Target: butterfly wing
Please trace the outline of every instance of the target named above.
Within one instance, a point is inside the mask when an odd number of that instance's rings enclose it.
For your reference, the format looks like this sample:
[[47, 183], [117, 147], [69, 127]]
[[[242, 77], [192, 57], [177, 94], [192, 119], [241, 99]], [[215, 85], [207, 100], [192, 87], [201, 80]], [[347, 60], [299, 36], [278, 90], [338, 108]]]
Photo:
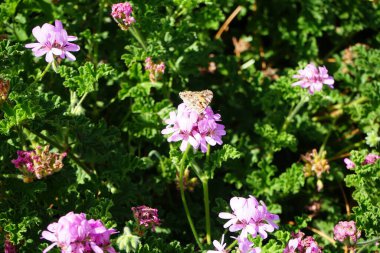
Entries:
[[203, 112], [211, 102], [213, 97], [213, 92], [210, 90], [204, 90], [202, 91], [184, 91], [179, 93], [180, 98], [181, 98], [186, 105], [188, 107], [189, 107], [194, 110], [199, 114]]

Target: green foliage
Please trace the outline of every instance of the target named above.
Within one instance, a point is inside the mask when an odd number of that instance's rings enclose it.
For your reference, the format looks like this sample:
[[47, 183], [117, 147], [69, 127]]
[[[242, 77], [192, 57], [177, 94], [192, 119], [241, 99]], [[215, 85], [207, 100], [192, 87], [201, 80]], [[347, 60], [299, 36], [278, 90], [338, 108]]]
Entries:
[[370, 237], [375, 236], [379, 236], [378, 226], [379, 228], [379, 213], [375, 210], [379, 210], [380, 204], [379, 194], [380, 180], [380, 163], [378, 162], [372, 165], [362, 165], [365, 156], [364, 152], [353, 151], [351, 155], [354, 162], [355, 162], [356, 166], [354, 170], [354, 174], [347, 175], [345, 180], [348, 187], [353, 187], [354, 191], [352, 195], [353, 199], [359, 204], [353, 208], [355, 215], [355, 219], [358, 224], [365, 232]]
[[[270, 234], [268, 239], [253, 238], [254, 243], [265, 252], [282, 252], [293, 232], [301, 230], [316, 239], [327, 253], [341, 250], [314, 233], [312, 227], [331, 237], [334, 224], [341, 220], [355, 219], [362, 234], [362, 242], [380, 236], [379, 223], [380, 184], [379, 161], [372, 165], [362, 165], [363, 159], [369, 153], [379, 153], [380, 133], [380, 12], [378, 1], [356, 0], [272, 0], [264, 1], [168, 0], [132, 1], [134, 26], [145, 42], [146, 48], [128, 31], [122, 31], [110, 16], [112, 1], [67, 0], [63, 1], [5, 0], [0, 3], [0, 82], [9, 81], [10, 89], [0, 102], [0, 243], [7, 237], [17, 246], [18, 252], [41, 252], [49, 244], [40, 238], [47, 226], [69, 212], [85, 212], [89, 218], [100, 219], [108, 227], [123, 231], [111, 237], [120, 252], [200, 252], [192, 236], [177, 187], [179, 167], [183, 156], [178, 143], [169, 143], [161, 133], [170, 114], [181, 103], [178, 93], [183, 90], [213, 90], [214, 96], [211, 107], [220, 114], [227, 133], [221, 146], [211, 146], [208, 155], [190, 150], [183, 164], [190, 171], [188, 179], [197, 178], [203, 182], [208, 180], [211, 215], [211, 240], [222, 237], [224, 220], [218, 219], [218, 213], [228, 210], [230, 197], [252, 195], [265, 202], [270, 210], [280, 216], [280, 229]], [[76, 61], [60, 60], [57, 72], [46, 68], [44, 56], [36, 58], [24, 44], [35, 42], [31, 29], [46, 23], [52, 23], [60, 19], [69, 35], [77, 36], [80, 51], [74, 53]], [[53, 152], [66, 152], [63, 169], [54, 175], [26, 184], [11, 161], [17, 158], [17, 150], [29, 150], [49, 144]], [[297, 80], [291, 76], [311, 62], [326, 66], [335, 80], [334, 89], [325, 88], [311, 97], [303, 88], [290, 86]], [[194, 184], [193, 191], [185, 192], [192, 218], [205, 250], [213, 248], [206, 244], [205, 213], [202, 184]], [[325, 184], [321, 191], [317, 191], [317, 176], [306, 177], [303, 171], [304, 163], [299, 155], [323, 148], [331, 169], [319, 179]], [[141, 235], [135, 231], [131, 206], [147, 205], [159, 210], [161, 229]], [[165, 73], [153, 83], [143, 61], [150, 56], [155, 63], [165, 62]], [[342, 160], [347, 156], [357, 164], [354, 170], [347, 170]], [[309, 97], [291, 119], [287, 119], [304, 95]], [[238, 14], [222, 29], [223, 24], [236, 9]], [[353, 213], [349, 218], [344, 206], [349, 206]], [[366, 250], [375, 252], [376, 246], [369, 245]], [[240, 48], [236, 43], [241, 39]]]

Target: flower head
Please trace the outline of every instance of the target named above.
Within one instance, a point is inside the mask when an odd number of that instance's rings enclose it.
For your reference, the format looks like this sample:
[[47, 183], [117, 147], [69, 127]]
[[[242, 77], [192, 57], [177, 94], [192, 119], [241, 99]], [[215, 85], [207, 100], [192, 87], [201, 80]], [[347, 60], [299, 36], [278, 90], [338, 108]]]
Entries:
[[164, 74], [165, 70], [165, 65], [162, 61], [158, 64], [153, 63], [153, 62], [150, 57], [147, 57], [145, 61], [145, 71], [146, 69], [149, 73], [149, 77], [151, 82], [155, 82]]
[[224, 235], [223, 233], [221, 240], [221, 242], [220, 242], [216, 240], [213, 241], [213, 244], [216, 250], [208, 250], [207, 253], [227, 253], [227, 250], [225, 250], [226, 244], [225, 242], [224, 244]]
[[10, 240], [8, 235], [5, 236], [4, 245], [4, 253], [17, 253], [17, 251], [16, 247]]
[[188, 107], [183, 103], [178, 106], [178, 112], [170, 112], [170, 118], [164, 121], [169, 125], [165, 129], [160, 132], [163, 134], [171, 134], [168, 138], [168, 142], [173, 142], [182, 141], [180, 148], [181, 151], [185, 151], [189, 143], [195, 149], [200, 148], [203, 153], [206, 153], [208, 149], [208, 145], [213, 146], [223, 144], [221, 137], [225, 135], [226, 133], [224, 125], [217, 123], [221, 118], [220, 114], [214, 114], [211, 107], [207, 107], [203, 112], [199, 114], [195, 111]]
[[356, 167], [355, 163], [351, 160], [347, 158], [346, 158], [343, 160], [346, 165], [347, 170], [348, 169], [352, 169]]
[[30, 43], [25, 45], [26, 48], [32, 48], [33, 54], [37, 57], [39, 57], [46, 54], [45, 59], [49, 63], [54, 61], [54, 59], [58, 57], [63, 59], [66, 58], [72, 61], [76, 60], [75, 56], [69, 52], [74, 51], [79, 51], [80, 47], [77, 45], [69, 42], [77, 40], [77, 37], [73, 36], [69, 36], [63, 26], [61, 21], [57, 20], [55, 22], [55, 26], [45, 23], [42, 27], [38, 26], [32, 30], [33, 36], [37, 39], [38, 43]]
[[354, 221], [340, 221], [334, 228], [334, 239], [340, 241], [340, 242], [344, 242], [347, 238], [350, 242], [351, 239], [351, 242], [356, 243], [357, 239], [360, 238], [361, 232], [357, 230], [356, 225]]
[[8, 98], [8, 94], [10, 89], [10, 81], [8, 80], [4, 80], [0, 79], [0, 105]]
[[112, 10], [111, 15], [121, 28], [123, 30], [127, 30], [132, 24], [136, 22], [136, 21], [132, 15], [133, 9], [130, 3], [128, 2], [124, 2], [126, 3], [121, 3], [113, 4], [112, 6]]
[[238, 244], [239, 253], [261, 253], [261, 248], [257, 247], [252, 247], [255, 245], [246, 237], [239, 237], [237, 238]]
[[379, 159], [380, 159], [380, 156], [375, 154], [368, 154], [365, 158], [365, 159], [362, 164], [364, 165], [373, 164]]
[[326, 151], [323, 151], [320, 155], [315, 148], [311, 151], [313, 152], [309, 152], [304, 155], [301, 155], [301, 159], [305, 162], [304, 169], [304, 173], [305, 177], [307, 177], [315, 175], [319, 178], [321, 177], [323, 173], [329, 172], [330, 167], [328, 162], [325, 158], [326, 154]]
[[110, 243], [110, 235], [117, 233], [117, 231], [113, 229], [107, 229], [100, 220], [87, 220], [84, 213], [77, 214], [70, 212], [62, 217], [56, 222], [50, 224], [45, 231], [42, 232], [42, 238], [52, 242], [54, 242], [42, 252], [45, 253], [49, 251], [56, 246], [60, 248], [62, 252], [71, 252], [75, 253], [90, 252], [95, 252], [104, 253], [102, 252], [117, 253]]
[[323, 84], [325, 84], [331, 88], [333, 88], [334, 81], [333, 77], [328, 75], [328, 70], [323, 66], [324, 67], [319, 67], [317, 68], [314, 64], [310, 63], [303, 69], [298, 71], [298, 74], [293, 76], [293, 78], [295, 78], [300, 79], [300, 80], [292, 84], [292, 86], [300, 86], [300, 87], [308, 89], [310, 94], [314, 94], [315, 91], [319, 91], [322, 90]]
[[230, 203], [232, 213], [223, 212], [219, 213], [219, 217], [223, 219], [230, 219], [224, 226], [224, 228], [229, 228], [229, 231], [232, 232], [241, 231], [240, 238], [247, 238], [247, 235], [250, 234], [254, 237], [260, 235], [264, 239], [268, 237], [267, 232], [272, 232], [276, 229], [278, 229], [278, 225], [273, 222], [279, 220], [279, 216], [271, 213], [268, 211], [266, 205], [261, 200], [260, 204], [252, 195], [248, 199], [241, 197], [235, 197], [231, 198]]
[[160, 224], [160, 220], [158, 217], [158, 211], [157, 209], [148, 207], [149, 206], [141, 205], [143, 206], [133, 207], [131, 208], [134, 216], [139, 225], [141, 225], [147, 228], [150, 227], [154, 232], [155, 230], [155, 226], [159, 226]]
[[322, 251], [318, 244], [314, 239], [313, 237], [309, 236], [304, 237], [305, 235], [304, 233], [300, 232], [296, 233], [292, 234], [293, 239], [289, 240], [288, 244], [282, 253], [322, 253]]
[[15, 166], [18, 169], [23, 173], [25, 183], [26, 182], [31, 182], [36, 178], [41, 179], [52, 174], [61, 170], [63, 166], [62, 160], [66, 155], [66, 153], [53, 153], [49, 152], [49, 144], [42, 149], [42, 147], [38, 147], [34, 150], [30, 151], [17, 151], [18, 158], [11, 161]]

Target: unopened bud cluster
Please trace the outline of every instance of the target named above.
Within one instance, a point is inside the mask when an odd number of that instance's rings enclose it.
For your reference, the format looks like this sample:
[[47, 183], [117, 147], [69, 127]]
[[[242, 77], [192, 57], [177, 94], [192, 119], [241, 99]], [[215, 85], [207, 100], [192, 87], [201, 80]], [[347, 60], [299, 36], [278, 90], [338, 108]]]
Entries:
[[4, 80], [0, 79], [0, 105], [7, 99], [9, 92], [10, 87], [10, 83], [9, 80]]
[[23, 173], [24, 178], [24, 182], [31, 182], [35, 179], [41, 179], [45, 177], [53, 174], [61, 170], [63, 166], [63, 158], [67, 155], [66, 152], [62, 153], [53, 153], [49, 152], [49, 144], [43, 148], [39, 146], [34, 150], [30, 151], [23, 151], [21, 150], [17, 151], [18, 158], [11, 161], [15, 166], [18, 169]]
[[155, 82], [164, 74], [165, 70], [165, 65], [162, 61], [158, 64], [153, 63], [153, 62], [149, 56], [145, 61], [145, 71], [146, 69], [149, 73], [149, 78], [151, 82]]

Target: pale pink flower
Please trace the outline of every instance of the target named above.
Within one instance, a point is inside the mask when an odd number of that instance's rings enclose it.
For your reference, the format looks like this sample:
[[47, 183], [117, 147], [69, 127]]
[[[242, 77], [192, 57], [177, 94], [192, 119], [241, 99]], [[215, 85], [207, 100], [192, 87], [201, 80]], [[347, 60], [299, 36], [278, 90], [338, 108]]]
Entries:
[[213, 244], [216, 250], [208, 250], [207, 253], [227, 253], [227, 250], [225, 250], [226, 244], [225, 242], [224, 244], [224, 235], [222, 235], [221, 242], [220, 242], [216, 240], [213, 241]]
[[360, 238], [361, 232], [357, 230], [356, 225], [354, 221], [340, 221], [334, 228], [334, 239], [340, 241], [340, 242], [344, 242], [346, 239], [350, 240], [354, 243], [356, 243], [357, 239]]
[[346, 158], [343, 160], [346, 165], [347, 170], [348, 169], [352, 169], [356, 167], [355, 163], [351, 160], [348, 158]]
[[304, 233], [300, 232], [296, 233], [292, 233], [292, 235], [293, 239], [289, 240], [288, 244], [284, 250], [283, 253], [322, 253], [322, 251], [318, 244], [314, 239], [313, 237], [309, 236], [304, 237], [305, 235]]
[[224, 125], [215, 122], [221, 120], [220, 114], [214, 114], [210, 107], [206, 108], [205, 111], [200, 114], [188, 107], [183, 103], [178, 106], [177, 114], [176, 112], [171, 112], [169, 116], [170, 118], [165, 120], [167, 127], [160, 133], [171, 136], [167, 137], [168, 142], [174, 142], [181, 141], [180, 150], [185, 151], [189, 143], [194, 149], [200, 148], [203, 153], [207, 153], [208, 146], [222, 145], [222, 141], [221, 137], [225, 135]]
[[253, 247], [254, 245], [248, 238], [239, 236], [241, 237], [236, 238], [238, 241], [238, 245], [239, 253], [261, 253], [261, 248], [259, 247]]
[[229, 220], [224, 226], [224, 228], [229, 228], [229, 231], [232, 232], [241, 231], [240, 237], [246, 238], [249, 233], [254, 237], [256, 237], [258, 233], [263, 239], [267, 238], [267, 232], [272, 232], [276, 229], [278, 229], [278, 225], [273, 222], [279, 219], [278, 215], [273, 214], [268, 211], [267, 208], [263, 202], [258, 202], [252, 195], [248, 199], [240, 197], [235, 197], [231, 198], [230, 203], [231, 208], [233, 212], [232, 213], [222, 212], [219, 215], [220, 218]]
[[315, 91], [319, 91], [322, 90], [323, 84], [325, 84], [331, 88], [333, 88], [334, 81], [333, 77], [328, 75], [328, 70], [323, 66], [324, 67], [319, 67], [317, 68], [314, 64], [310, 63], [303, 69], [298, 71], [298, 74], [293, 76], [293, 78], [295, 78], [300, 79], [300, 80], [292, 84], [292, 86], [300, 86], [300, 87], [308, 89], [310, 94], [314, 94]]
[[362, 164], [365, 165], [370, 164], [374, 164], [379, 158], [380, 160], [380, 156], [375, 154], [368, 154], [365, 158], [365, 159]]
[[57, 222], [49, 224], [47, 230], [42, 232], [42, 238], [52, 242], [52, 244], [45, 249], [43, 253], [50, 251], [53, 247], [57, 246], [64, 253], [80, 253], [87, 252], [106, 253], [104, 252], [113, 253], [117, 253], [110, 243], [110, 235], [117, 233], [117, 231], [113, 229], [107, 229], [100, 220], [86, 219], [85, 213], [77, 214], [70, 212], [60, 218]]
[[32, 48], [33, 54], [37, 57], [39, 57], [46, 54], [45, 59], [48, 63], [53, 62], [55, 57], [66, 58], [72, 61], [76, 60], [75, 56], [69, 52], [72, 51], [79, 51], [80, 47], [77, 45], [69, 42], [77, 40], [77, 37], [73, 36], [69, 36], [63, 26], [61, 21], [57, 20], [55, 22], [55, 26], [45, 23], [42, 27], [38, 26], [32, 29], [33, 36], [37, 39], [38, 43], [30, 43], [25, 45], [26, 48]]

